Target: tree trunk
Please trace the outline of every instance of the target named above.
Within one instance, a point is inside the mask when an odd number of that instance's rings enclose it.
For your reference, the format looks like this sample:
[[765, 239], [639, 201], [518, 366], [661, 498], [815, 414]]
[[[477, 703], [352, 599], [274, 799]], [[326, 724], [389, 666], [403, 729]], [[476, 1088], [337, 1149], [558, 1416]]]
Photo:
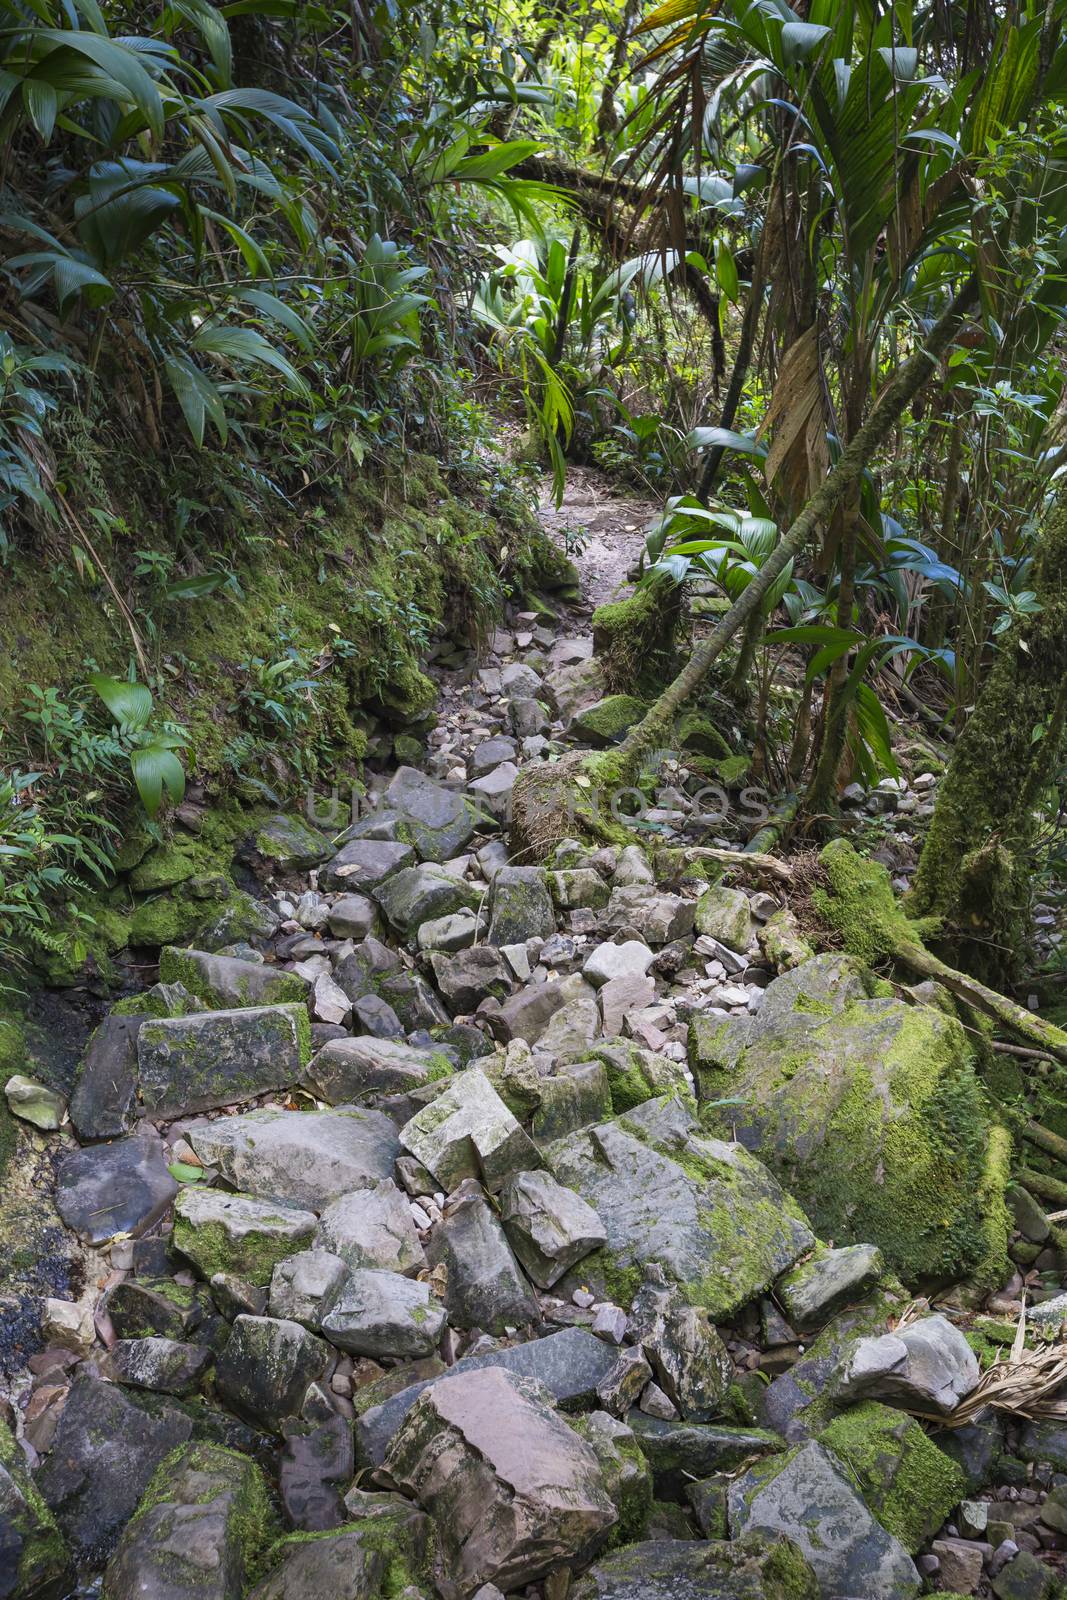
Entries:
[[621, 785], [635, 780], [645, 753], [663, 741], [677, 712], [701, 684], [729, 642], [742, 629], [788, 561], [799, 555], [820, 526], [825, 525], [841, 502], [858, 488], [865, 466], [884, 443], [907, 405], [926, 383], [978, 295], [978, 279], [972, 275], [924, 341], [902, 365], [883, 390], [866, 421], [840, 456], [838, 463], [793, 522], [772, 554], [708, 637], [695, 647], [686, 665], [610, 755], [610, 778]]
[[1067, 700], [1067, 494], [1061, 493], [1040, 535], [1032, 585], [1042, 611], [1025, 619], [1005, 637], [971, 715], [956, 744], [946, 776], [942, 782], [910, 898], [916, 913], [941, 916], [954, 957], [968, 970], [999, 980], [1012, 974], [1025, 941], [1028, 890], [1025, 855], [1034, 831], [1033, 808], [1059, 749]]

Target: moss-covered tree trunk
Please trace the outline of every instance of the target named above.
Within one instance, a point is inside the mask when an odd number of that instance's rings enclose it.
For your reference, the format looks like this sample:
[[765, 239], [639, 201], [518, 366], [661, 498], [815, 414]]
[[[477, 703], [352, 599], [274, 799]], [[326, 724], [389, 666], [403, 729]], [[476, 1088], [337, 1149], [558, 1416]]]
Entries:
[[1057, 753], [1067, 709], [1067, 493], [1062, 492], [1040, 536], [1032, 585], [1042, 610], [1019, 623], [1004, 639], [972, 713], [957, 742], [939, 794], [910, 898], [909, 911], [943, 918], [946, 940], [965, 969], [998, 981], [1012, 974], [1024, 943], [1024, 919], [1028, 898], [1026, 852], [1034, 831], [1033, 807]]

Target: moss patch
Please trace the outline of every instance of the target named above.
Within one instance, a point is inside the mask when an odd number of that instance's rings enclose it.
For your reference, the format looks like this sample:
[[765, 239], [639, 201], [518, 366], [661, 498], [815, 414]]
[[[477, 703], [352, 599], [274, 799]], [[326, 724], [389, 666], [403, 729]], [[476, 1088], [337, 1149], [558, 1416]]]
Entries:
[[836, 1418], [818, 1439], [836, 1455], [856, 1484], [872, 1513], [912, 1554], [934, 1533], [967, 1491], [966, 1479], [961, 1467], [932, 1442], [915, 1419], [880, 1403], [870, 1402], [851, 1408]]

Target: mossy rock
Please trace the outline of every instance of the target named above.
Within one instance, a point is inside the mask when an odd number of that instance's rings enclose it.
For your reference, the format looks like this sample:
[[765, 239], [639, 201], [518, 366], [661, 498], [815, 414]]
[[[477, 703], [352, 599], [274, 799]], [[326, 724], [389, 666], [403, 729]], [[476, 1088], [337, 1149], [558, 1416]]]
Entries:
[[577, 713], [571, 724], [571, 733], [578, 740], [599, 749], [619, 742], [625, 735], [644, 715], [646, 706], [644, 702], [628, 694], [614, 694]]
[[698, 711], [690, 711], [681, 716], [677, 724], [676, 737], [681, 749], [704, 756], [719, 759], [729, 757], [732, 753], [729, 744], [708, 716]]
[[66, 1592], [66, 1582], [73, 1574], [67, 1546], [52, 1514], [32, 1479], [23, 1453], [7, 1426], [0, 1420], [0, 1558], [3, 1593], [14, 1598], [53, 1595]]
[[592, 618], [594, 652], [602, 666], [607, 686], [611, 691], [654, 696], [674, 676], [677, 665], [677, 638], [680, 621], [681, 589], [668, 577], [660, 575], [647, 579], [629, 598], [598, 607]]
[[1004, 1200], [1011, 1140], [995, 1122], [979, 1082], [966, 1033], [958, 1021], [931, 1005], [908, 1005], [894, 998], [869, 998], [862, 971], [845, 956], [822, 955], [777, 978], [767, 989], [761, 1011], [751, 1019], [696, 1017], [690, 1026], [690, 1062], [709, 1126], [732, 1135], [763, 1158], [811, 1217], [819, 1234], [840, 1244], [870, 1242], [880, 1246], [888, 1264], [911, 1284], [942, 1283], [971, 1275], [991, 1287], [1006, 1272], [1007, 1214]]
[[819, 1436], [819, 1442], [832, 1451], [852, 1477], [867, 1504], [880, 1523], [913, 1555], [936, 1531], [967, 1492], [966, 1476], [960, 1466], [936, 1446], [913, 1417], [876, 1402], [867, 1402], [841, 1413]]

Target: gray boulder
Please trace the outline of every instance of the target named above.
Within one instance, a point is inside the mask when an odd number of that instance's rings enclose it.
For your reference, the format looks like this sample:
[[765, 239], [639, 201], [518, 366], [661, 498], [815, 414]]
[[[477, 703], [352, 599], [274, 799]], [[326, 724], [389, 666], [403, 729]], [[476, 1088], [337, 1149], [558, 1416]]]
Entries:
[[[609, 1237], [604, 1257], [613, 1277], [633, 1278], [649, 1261], [661, 1264], [669, 1280], [681, 1286], [692, 1303], [703, 1305], [715, 1319], [728, 1316], [761, 1293], [816, 1242], [805, 1217], [764, 1166], [739, 1145], [703, 1137], [689, 1108], [680, 1099], [649, 1100], [619, 1118], [581, 1131], [551, 1147], [548, 1166], [562, 1183], [574, 1189], [601, 1215]], [[585, 1270], [593, 1274], [595, 1257]]]
[[943, 1316], [935, 1315], [919, 1319], [889, 1334], [862, 1339], [850, 1350], [836, 1386], [836, 1396], [842, 1400], [873, 1398], [948, 1415], [975, 1388], [981, 1375], [977, 1359], [963, 1334]]
[[249, 1600], [378, 1600], [389, 1565], [384, 1550], [369, 1543], [361, 1526], [331, 1532], [310, 1540], [296, 1535], [280, 1542], [275, 1551], [279, 1561], [269, 1575], [250, 1592]]
[[481, 1070], [471, 1066], [451, 1080], [443, 1092], [405, 1125], [400, 1134], [400, 1144], [436, 1177], [447, 1193], [466, 1178], [478, 1178], [491, 1190], [498, 1189], [512, 1172], [540, 1167], [541, 1155]]
[[427, 1246], [427, 1259], [432, 1266], [442, 1265], [448, 1270], [444, 1296], [450, 1322], [456, 1327], [479, 1328], [492, 1333], [503, 1333], [506, 1327], [537, 1322], [540, 1317], [539, 1305], [509, 1246], [503, 1229], [476, 1180], [467, 1180], [455, 1190], [446, 1207], [442, 1220], [434, 1228]]
[[412, 1276], [426, 1264], [407, 1198], [391, 1179], [386, 1178], [335, 1200], [322, 1212], [314, 1240], [315, 1248], [331, 1252], [343, 1260], [349, 1269], [377, 1268]]
[[350, 893], [341, 896], [330, 908], [327, 921], [330, 933], [336, 938], [361, 940], [374, 932], [378, 924], [378, 913], [374, 902], [364, 894]]
[[474, 835], [474, 820], [469, 806], [463, 795], [436, 782], [418, 769], [402, 766], [396, 771], [384, 794], [384, 803], [401, 817], [401, 836], [410, 839], [422, 861], [441, 863], [459, 856]]
[[410, 844], [400, 841], [356, 839], [346, 843], [320, 873], [320, 885], [327, 890], [347, 890], [360, 895], [369, 894], [396, 872], [414, 864], [416, 855]]
[[480, 896], [474, 887], [436, 864], [423, 863], [399, 871], [375, 889], [374, 896], [392, 928], [403, 938], [414, 937], [423, 922], [443, 917], [464, 910], [476, 910]]
[[269, 1284], [275, 1264], [310, 1242], [318, 1223], [312, 1212], [225, 1191], [192, 1185], [183, 1188], [175, 1203], [173, 1245], [196, 1266], [206, 1280], [221, 1271], [232, 1273], [255, 1285]]
[[268, 1308], [270, 1316], [280, 1319], [296, 1321], [316, 1333], [320, 1333], [324, 1302], [330, 1302], [347, 1278], [349, 1269], [341, 1258], [322, 1248], [298, 1252], [278, 1262], [274, 1267], [271, 1279]]
[[586, 981], [597, 988], [622, 978], [632, 978], [643, 979], [655, 958], [654, 952], [640, 940], [627, 940], [620, 943], [605, 942], [597, 946], [585, 960], [582, 971]]
[[791, 1324], [799, 1330], [819, 1325], [851, 1302], [861, 1299], [877, 1281], [885, 1268], [881, 1253], [874, 1245], [861, 1244], [824, 1251], [783, 1276], [775, 1287], [775, 1292]]
[[754, 1466], [731, 1484], [727, 1498], [731, 1534], [758, 1533], [791, 1540], [807, 1558], [825, 1596], [862, 1596], [866, 1600], [909, 1600], [920, 1591], [920, 1576], [903, 1546], [876, 1521], [831, 1453], [812, 1441], [779, 1458]]
[[741, 890], [718, 885], [706, 889], [697, 902], [695, 912], [695, 925], [698, 933], [715, 939], [732, 951], [744, 954], [751, 943], [755, 928], [748, 898]]
[[633, 927], [639, 930], [649, 945], [658, 948], [690, 935], [694, 927], [694, 905], [680, 896], [660, 891], [651, 885], [635, 884], [613, 888], [603, 920], [607, 927]]
[[263, 1197], [276, 1197], [292, 1205], [318, 1210], [336, 1197], [369, 1186], [390, 1176], [399, 1147], [394, 1126], [381, 1112], [345, 1106], [336, 1110], [290, 1112], [274, 1106], [196, 1126], [187, 1134], [195, 1152], [206, 1165], [217, 1167], [224, 1179], [246, 1194]]
[[572, 1190], [561, 1185], [544, 1170], [521, 1172], [508, 1179], [500, 1194], [500, 1212], [506, 1234], [513, 1250], [528, 1274], [539, 1287], [548, 1289], [572, 1266], [606, 1242], [607, 1235], [599, 1215]]
[[497, 1368], [443, 1378], [422, 1395], [409, 1413], [387, 1456], [386, 1470], [394, 1483], [417, 1499], [437, 1522], [442, 1556], [436, 1577], [445, 1600], [462, 1600], [485, 1582], [510, 1590], [533, 1582], [555, 1566], [579, 1561], [617, 1519], [595, 1454], [550, 1407], [548, 1394]]
[[214, 1009], [240, 1008], [290, 1002], [306, 1002], [309, 990], [308, 980], [293, 972], [288, 972], [267, 964], [199, 950], [165, 946], [160, 954], [159, 973], [162, 982], [180, 983], [189, 991]]
[[178, 1193], [178, 1184], [168, 1171], [162, 1141], [147, 1131], [106, 1144], [90, 1146], [62, 1157], [57, 1170], [55, 1205], [64, 1223], [89, 1245], [100, 1245], [119, 1234], [139, 1235], [159, 1219]]
[[299, 1414], [309, 1385], [324, 1375], [334, 1358], [329, 1346], [298, 1323], [287, 1319], [243, 1315], [236, 1317], [230, 1338], [216, 1366], [216, 1384], [220, 1397], [239, 1414], [268, 1429], [278, 1430], [285, 1418]]
[[495, 873], [492, 881], [488, 943], [497, 947], [522, 943], [532, 937], [549, 938], [555, 932], [556, 920], [543, 869], [537, 867], [505, 866]]
[[502, 1001], [513, 991], [514, 981], [503, 956], [490, 944], [472, 946], [455, 954], [434, 953], [430, 958], [435, 980], [442, 996], [454, 1013], [473, 1013], [484, 998], [490, 997]]
[[420, 1088], [433, 1078], [447, 1074], [447, 1058], [439, 1051], [411, 1046], [398, 1040], [362, 1036], [331, 1040], [313, 1056], [306, 1074], [321, 1098], [334, 1105], [357, 1103], [379, 1097], [404, 1093]]
[[252, 1099], [263, 1092], [297, 1084], [310, 1054], [310, 1026], [304, 1005], [287, 1004], [201, 1012], [178, 1018], [144, 1020], [137, 1036], [139, 1090], [144, 1110], [149, 1115], [173, 1115], [222, 1107]]
[[376, 1358], [418, 1359], [432, 1354], [447, 1321], [445, 1310], [431, 1294], [429, 1285], [389, 1271], [355, 1270], [347, 1274], [330, 1299], [321, 1321], [321, 1332], [333, 1344], [354, 1354]]
[[188, 1444], [160, 1468], [139, 1511], [125, 1530], [104, 1578], [104, 1600], [240, 1600], [272, 1521], [266, 1485], [259, 1467], [246, 1456], [214, 1444]]

